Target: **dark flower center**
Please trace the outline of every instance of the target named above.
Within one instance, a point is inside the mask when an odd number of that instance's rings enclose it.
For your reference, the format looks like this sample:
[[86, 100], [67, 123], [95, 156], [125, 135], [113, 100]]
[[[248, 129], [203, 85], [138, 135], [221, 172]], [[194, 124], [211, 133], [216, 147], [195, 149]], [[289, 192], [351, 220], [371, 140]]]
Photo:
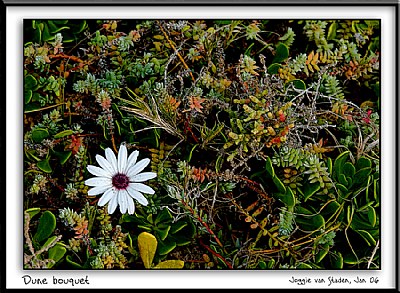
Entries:
[[126, 189], [128, 187], [129, 183], [129, 177], [124, 174], [118, 173], [112, 177], [112, 185], [116, 188], [120, 190], [122, 189]]

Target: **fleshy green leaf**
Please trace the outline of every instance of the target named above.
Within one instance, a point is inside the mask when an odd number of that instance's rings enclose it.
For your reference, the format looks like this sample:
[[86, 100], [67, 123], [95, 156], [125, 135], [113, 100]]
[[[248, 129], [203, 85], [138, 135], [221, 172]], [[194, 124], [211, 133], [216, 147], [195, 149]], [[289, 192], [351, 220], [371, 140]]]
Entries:
[[40, 208], [31, 208], [24, 211], [27, 212], [29, 215], [31, 219], [37, 214], [40, 212]]
[[33, 76], [29, 74], [30, 75], [25, 76], [24, 81], [24, 87], [26, 90], [30, 90], [34, 89], [37, 85], [38, 84], [37, 79]]
[[337, 177], [341, 174], [343, 173], [343, 168], [344, 164], [346, 161], [350, 153], [350, 151], [346, 151], [338, 155], [338, 156], [335, 160], [333, 167], [333, 169]]
[[296, 213], [297, 215], [295, 219], [296, 222], [300, 229], [307, 232], [313, 232], [324, 227], [325, 225], [325, 221], [323, 217], [319, 214], [313, 213], [307, 209], [299, 206], [296, 209]]
[[166, 223], [172, 222], [173, 218], [173, 217], [167, 208], [164, 208], [157, 216], [154, 222], [157, 226], [158, 223], [163, 223], [168, 222]]
[[165, 228], [161, 229], [158, 228], [156, 231], [156, 232], [160, 238], [161, 240], [165, 240], [167, 238], [169, 231], [171, 227], [172, 226], [166, 226]]
[[277, 188], [280, 193], [285, 194], [286, 192], [286, 188], [279, 178], [276, 175], [274, 178], [273, 176], [273, 181], [275, 184]]
[[175, 241], [174, 241], [169, 238], [168, 238], [163, 241], [159, 241], [157, 249], [158, 249], [159, 256], [160, 255], [166, 255], [172, 251], [172, 250], [176, 248], [177, 245]]
[[368, 246], [374, 246], [376, 245], [376, 241], [368, 231], [362, 230], [356, 230], [356, 231], [368, 244]]
[[52, 171], [52, 169], [49, 163], [49, 158], [42, 160], [37, 163], [37, 167], [44, 172], [49, 173], [53, 172]]
[[301, 90], [306, 90], [306, 85], [303, 80], [297, 79], [293, 80], [292, 80], [288, 83], [292, 83], [295, 88]]
[[37, 242], [41, 242], [49, 237], [53, 232], [56, 226], [56, 218], [55, 216], [52, 212], [48, 211], [44, 211], [39, 220], [39, 224], [38, 225], [37, 230], [33, 238]]
[[72, 151], [53, 151], [56, 157], [57, 156], [59, 158], [61, 165], [65, 164], [65, 163], [70, 157], [72, 153]]
[[332, 269], [342, 269], [343, 267], [343, 258], [341, 253], [339, 252], [334, 252], [330, 254], [329, 253], [331, 265]]
[[327, 243], [323, 245], [318, 252], [315, 257], [315, 263], [317, 263], [321, 262], [328, 253], [329, 251], [329, 246]]
[[185, 227], [187, 226], [187, 222], [183, 221], [178, 221], [174, 223], [171, 226], [170, 233], [173, 234], [174, 234], [181, 230]]
[[266, 169], [268, 173], [269, 173], [272, 178], [275, 177], [275, 174], [271, 159], [269, 158], [271, 157], [267, 157], [266, 162]]
[[356, 170], [361, 170], [359, 169], [368, 168], [366, 167], [370, 168], [372, 167], [372, 163], [371, 160], [365, 157], [361, 157], [357, 160], [356, 165]]
[[279, 43], [276, 49], [276, 53], [274, 58], [272, 61], [272, 63], [279, 63], [286, 60], [287, 59], [289, 55], [289, 51], [288, 47], [284, 44], [283, 43]]
[[49, 137], [49, 131], [48, 133], [47, 129], [41, 128], [35, 128], [32, 132], [32, 140], [36, 143], [41, 143], [45, 138]]
[[319, 182], [314, 183], [310, 183], [306, 182], [308, 183], [304, 185], [304, 201], [306, 201], [314, 194], [320, 189], [320, 185]]
[[269, 74], [277, 74], [279, 69], [282, 66], [278, 63], [275, 63], [271, 64], [268, 68], [268, 70], [267, 68]]
[[346, 162], [343, 167], [343, 174], [347, 177], [348, 177], [352, 178], [354, 175], [356, 171], [356, 170], [353, 164], [349, 162]]
[[[48, 258], [54, 260], [56, 264], [59, 260], [60, 261], [67, 251], [67, 250], [64, 246], [64, 245], [58, 243], [53, 247], [49, 249]], [[49, 268], [50, 268], [55, 265], [50, 265]]]

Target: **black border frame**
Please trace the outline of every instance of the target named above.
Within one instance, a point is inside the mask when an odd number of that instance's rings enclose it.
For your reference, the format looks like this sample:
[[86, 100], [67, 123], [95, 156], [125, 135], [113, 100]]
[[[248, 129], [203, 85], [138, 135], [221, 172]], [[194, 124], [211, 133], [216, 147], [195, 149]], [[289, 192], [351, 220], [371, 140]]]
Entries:
[[[298, 1], [292, 0], [251, 0], [247, 1], [243, 0], [166, 0], [99, 0], [95, 1], [83, 0], [1, 0], [0, 5], [1, 9], [0, 20], [0, 65], [3, 70], [0, 73], [1, 80], [5, 80], [6, 72], [5, 68], [6, 60], [6, 6], [13, 6], [104, 6], [224, 6], [228, 5], [233, 6], [283, 6], [287, 5], [296, 6], [373, 6], [389, 6], [395, 8], [395, 43], [394, 41], [396, 55], [395, 62], [395, 97], [399, 97], [399, 84], [400, 80], [399, 71], [399, 28], [400, 24], [399, 17], [399, 12], [400, 2], [395, 0], [363, 0], [355, 0], [351, 1], [345, 0], [310, 0], [312, 1], [302, 0]], [[0, 279], [1, 285], [0, 289], [3, 293], [8, 290], [19, 290], [6, 288], [6, 224], [0, 225], [1, 238], [0, 247], [0, 256], [2, 257], [0, 269], [1, 274]], [[398, 165], [399, 161], [399, 156], [398, 152], [400, 131], [399, 130], [400, 117], [396, 114], [395, 119], [395, 181], [395, 204], [398, 211], [399, 211], [400, 200], [398, 196], [400, 190], [398, 181], [400, 180]], [[400, 292], [399, 251], [400, 245], [399, 240], [400, 216], [396, 212], [395, 227], [396, 234], [395, 239], [395, 289], [383, 289], [379, 288], [378, 290], [387, 290], [396, 292]], [[5, 111], [6, 99], [2, 99], [3, 106], [0, 110], [0, 117], [2, 125], [6, 126], [6, 115]], [[5, 140], [6, 140], [5, 129], [0, 137], [0, 147], [6, 157]], [[395, 101], [395, 110], [400, 112], [400, 104], [397, 98]], [[5, 178], [0, 181], [1, 186], [6, 190]], [[2, 223], [6, 223], [6, 213], [2, 213]], [[6, 86], [2, 87], [4, 97], [6, 97]], [[1, 205], [5, 208], [6, 196], [2, 196], [5, 205]], [[6, 165], [4, 163], [3, 171], [7, 170]]]

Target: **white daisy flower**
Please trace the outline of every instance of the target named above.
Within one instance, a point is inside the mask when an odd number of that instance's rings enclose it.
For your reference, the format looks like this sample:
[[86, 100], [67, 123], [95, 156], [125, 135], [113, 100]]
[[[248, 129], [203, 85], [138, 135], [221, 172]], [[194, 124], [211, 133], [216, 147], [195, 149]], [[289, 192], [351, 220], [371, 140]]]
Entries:
[[155, 192], [152, 188], [144, 184], [140, 183], [154, 178], [158, 175], [153, 172], [147, 172], [139, 173], [149, 164], [150, 159], [146, 158], [136, 162], [140, 151], [133, 151], [128, 158], [126, 145], [121, 144], [118, 155], [118, 160], [110, 148], [105, 149], [105, 158], [100, 155], [96, 155], [96, 160], [100, 166], [87, 165], [87, 170], [96, 177], [85, 180], [85, 184], [94, 187], [88, 190], [88, 195], [96, 195], [103, 194], [98, 203], [99, 206], [103, 206], [108, 203], [108, 213], [113, 214], [119, 204], [121, 214], [129, 213], [133, 214], [135, 210], [135, 206], [134, 199], [144, 206], [148, 205], [148, 200], [144, 197], [143, 193], [148, 194], [154, 194]]

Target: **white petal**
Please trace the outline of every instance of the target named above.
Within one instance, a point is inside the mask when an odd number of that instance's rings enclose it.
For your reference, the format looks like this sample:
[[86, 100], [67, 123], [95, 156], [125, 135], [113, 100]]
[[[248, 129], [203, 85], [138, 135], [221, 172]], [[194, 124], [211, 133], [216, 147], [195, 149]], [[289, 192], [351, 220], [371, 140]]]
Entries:
[[150, 162], [150, 159], [146, 158], [141, 160], [128, 170], [128, 174], [127, 174], [130, 178], [142, 171]]
[[101, 194], [108, 190], [109, 189], [111, 189], [111, 186], [98, 186], [94, 187], [88, 190], [88, 195], [96, 195]]
[[116, 209], [116, 208], [118, 204], [118, 192], [119, 194], [118, 190], [114, 197], [112, 197], [112, 198], [108, 204], [108, 212], [109, 214], [113, 214]]
[[127, 198], [128, 196], [126, 190], [120, 190], [118, 197], [119, 197], [118, 200], [120, 208], [120, 210], [121, 214], [125, 214], [127, 210]]
[[90, 178], [85, 181], [85, 184], [89, 186], [107, 186], [111, 187], [112, 185], [112, 180], [111, 178], [103, 177], [92, 177], [94, 178]]
[[113, 188], [109, 188], [99, 200], [98, 202], [98, 206], [103, 206], [109, 202], [115, 194], [116, 193], [114, 189]]
[[147, 206], [148, 202], [148, 200], [139, 192], [130, 186], [128, 186], [127, 191], [128, 191], [128, 195], [134, 199], [135, 199], [141, 204], [145, 206]]
[[140, 183], [130, 183], [129, 186], [130, 187], [137, 191], [142, 192], [148, 194], [154, 194], [155, 192], [152, 188], [144, 184]]
[[139, 151], [136, 150], [134, 151], [129, 155], [128, 160], [126, 166], [126, 170], [124, 170], [124, 174], [127, 174], [129, 169], [133, 167], [135, 164], [137, 160], [138, 154], [139, 156]]
[[114, 173], [114, 174], [118, 172], [118, 168], [117, 161], [116, 157], [114, 153], [110, 148], [106, 148], [105, 153], [107, 161], [109, 162], [113, 169]]
[[123, 144], [121, 144], [118, 155], [118, 171], [119, 173], [123, 173], [125, 170], [126, 165], [127, 161], [127, 149], [125, 145]]
[[137, 182], [143, 182], [154, 178], [157, 177], [157, 173], [151, 172], [144, 172], [139, 174], [138, 174], [131, 177], [130, 180], [130, 181]]
[[112, 173], [111, 173], [105, 169], [96, 166], [90, 165], [88, 165], [87, 168], [88, 171], [92, 174], [96, 176], [105, 177], [112, 177]]
[[135, 208], [135, 204], [133, 200], [130, 196], [127, 196], [128, 206], [128, 212], [130, 215], [134, 214]]
[[111, 165], [104, 157], [100, 155], [96, 155], [96, 159], [99, 164], [103, 169], [107, 171], [111, 174], [115, 174], [116, 173]]

